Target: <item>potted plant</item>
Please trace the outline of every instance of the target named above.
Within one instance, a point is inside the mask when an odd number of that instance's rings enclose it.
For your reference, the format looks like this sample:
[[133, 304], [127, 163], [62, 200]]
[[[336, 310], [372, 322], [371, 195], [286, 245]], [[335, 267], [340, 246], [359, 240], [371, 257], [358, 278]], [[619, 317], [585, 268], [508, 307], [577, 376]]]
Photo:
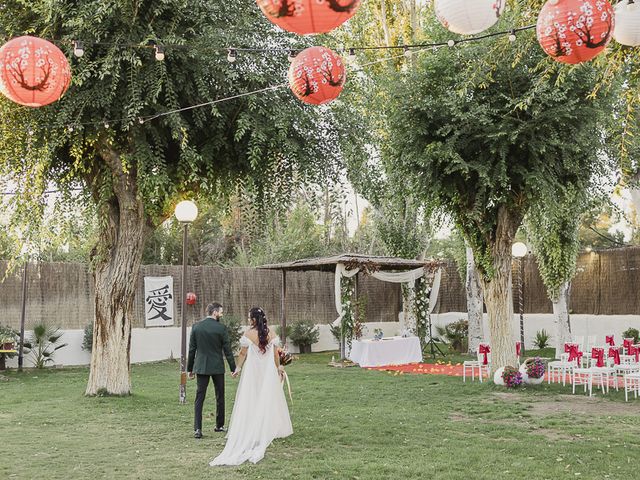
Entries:
[[527, 359], [520, 367], [520, 372], [522, 376], [524, 383], [528, 384], [537, 385], [543, 383], [546, 367], [545, 362], [538, 357]]
[[315, 343], [319, 340], [319, 328], [309, 321], [298, 321], [292, 325], [290, 336], [290, 338], [293, 344], [299, 347], [301, 353], [311, 353], [311, 345]]
[[511, 366], [501, 367], [502, 368], [497, 369], [494, 375], [494, 383], [498, 385], [506, 386], [508, 388], [513, 388], [522, 384], [522, 375], [520, 371], [516, 368]]
[[0, 341], [1, 349], [4, 350], [14, 350], [15, 342], [15, 338], [12, 336], [8, 335], [4, 335], [0, 336]]

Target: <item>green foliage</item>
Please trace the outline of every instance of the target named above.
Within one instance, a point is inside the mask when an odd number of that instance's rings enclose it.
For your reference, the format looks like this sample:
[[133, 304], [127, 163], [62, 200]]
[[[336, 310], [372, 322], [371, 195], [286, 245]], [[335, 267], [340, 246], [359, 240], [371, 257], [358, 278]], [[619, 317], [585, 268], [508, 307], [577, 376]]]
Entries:
[[634, 328], [628, 328], [627, 330], [622, 333], [624, 339], [625, 338], [632, 338], [634, 339], [634, 343], [638, 343], [638, 342], [640, 338], [640, 333], [638, 329]]
[[315, 343], [319, 340], [319, 328], [312, 322], [307, 320], [294, 322], [292, 325], [291, 332], [289, 337], [294, 345], [301, 346], [311, 345]]
[[[289, 197], [294, 185], [336, 178], [341, 156], [338, 144], [352, 135], [348, 129], [341, 130], [331, 110], [307, 107], [293, 97], [286, 88], [161, 117], [140, 123], [139, 117], [148, 118], [178, 108], [212, 101], [279, 83], [289, 66], [285, 55], [244, 55], [231, 65], [220, 52], [211, 49], [212, 45], [272, 45], [289, 38], [264, 21], [252, 2], [204, 2], [200, 0], [168, 0], [137, 2], [115, 1], [97, 5], [95, 1], [85, 0], [71, 3], [35, 1], [26, 9], [19, 3], [9, 3], [0, 10], [0, 21], [5, 37], [28, 33], [56, 39], [72, 62], [73, 83], [62, 100], [46, 108], [26, 109], [0, 98], [0, 177], [10, 180], [18, 195], [12, 198], [12, 227], [23, 227], [23, 241], [38, 244], [48, 233], [37, 228], [46, 208], [40, 194], [51, 184], [68, 193], [72, 188], [83, 187], [82, 200], [97, 205], [100, 232], [110, 227], [108, 216], [116, 214], [123, 193], [117, 183], [125, 179], [144, 210], [145, 222], [153, 228], [172, 215], [175, 200], [195, 193], [222, 201], [239, 187], [252, 192], [256, 200], [274, 208]], [[158, 63], [153, 55], [152, 43], [182, 46], [167, 49], [166, 60]], [[70, 46], [74, 39], [81, 39], [88, 45], [82, 59], [73, 57]], [[110, 245], [103, 245], [95, 253], [103, 253]]]
[[456, 352], [464, 352], [467, 350], [468, 332], [468, 321], [463, 319], [448, 324], [443, 327], [438, 325], [436, 328], [438, 334], [446, 340], [450, 349]]
[[232, 351], [235, 355], [240, 349], [240, 340], [244, 333], [243, 325], [239, 318], [232, 316], [226, 315], [222, 317], [222, 323], [226, 326], [231, 346]]
[[24, 345], [30, 350], [33, 363], [36, 368], [40, 369], [44, 368], [47, 364], [53, 362], [53, 356], [56, 351], [66, 346], [66, 343], [61, 344], [60, 340], [63, 334], [58, 327], [57, 328], [44, 322], [33, 326], [31, 335]]
[[543, 329], [536, 332], [536, 336], [534, 341], [533, 343], [537, 348], [542, 349], [548, 347], [551, 336], [545, 329]]
[[90, 322], [85, 326], [83, 335], [82, 350], [89, 351], [87, 352], [92, 352], [93, 341], [93, 337], [94, 323]]
[[530, 46], [526, 51], [503, 48], [501, 57], [496, 61], [494, 44], [480, 42], [458, 46], [455, 50], [443, 49], [420, 56], [406, 74], [396, 74], [394, 83], [388, 86], [389, 103], [388, 116], [390, 140], [382, 151], [406, 177], [417, 197], [446, 211], [473, 248], [479, 271], [487, 278], [493, 278], [494, 245], [498, 238], [499, 221], [509, 234], [514, 234], [523, 217], [543, 191], [556, 191], [566, 188], [581, 191], [588, 186], [604, 151], [603, 118], [612, 113], [608, 95], [590, 96], [597, 73], [589, 64], [572, 69], [550, 64], [537, 46], [532, 33], [521, 33], [518, 40]]

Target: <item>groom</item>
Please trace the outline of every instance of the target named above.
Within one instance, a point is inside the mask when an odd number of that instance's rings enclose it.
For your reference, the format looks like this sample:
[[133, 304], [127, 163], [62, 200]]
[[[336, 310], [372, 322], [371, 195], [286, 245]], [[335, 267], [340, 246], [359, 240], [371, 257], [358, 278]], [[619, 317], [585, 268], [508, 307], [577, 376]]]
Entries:
[[210, 377], [214, 384], [216, 400], [216, 425], [215, 432], [224, 432], [225, 409], [224, 390], [224, 364], [222, 355], [223, 350], [231, 371], [235, 373], [236, 367], [226, 326], [219, 322], [223, 314], [223, 306], [217, 302], [207, 305], [207, 317], [194, 325], [191, 330], [187, 370], [191, 379], [197, 374], [197, 388], [195, 401], [194, 438], [202, 438], [202, 412]]

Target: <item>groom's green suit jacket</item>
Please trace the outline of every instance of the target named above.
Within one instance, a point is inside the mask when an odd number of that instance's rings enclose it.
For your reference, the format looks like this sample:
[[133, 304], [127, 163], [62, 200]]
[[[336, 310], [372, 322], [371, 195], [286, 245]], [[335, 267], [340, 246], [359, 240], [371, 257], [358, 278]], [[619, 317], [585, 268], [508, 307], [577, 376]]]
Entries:
[[234, 357], [232, 351], [226, 326], [211, 317], [208, 317], [196, 323], [192, 328], [190, 338], [187, 371], [205, 375], [225, 374], [223, 356], [223, 351], [232, 372], [235, 371], [236, 367]]

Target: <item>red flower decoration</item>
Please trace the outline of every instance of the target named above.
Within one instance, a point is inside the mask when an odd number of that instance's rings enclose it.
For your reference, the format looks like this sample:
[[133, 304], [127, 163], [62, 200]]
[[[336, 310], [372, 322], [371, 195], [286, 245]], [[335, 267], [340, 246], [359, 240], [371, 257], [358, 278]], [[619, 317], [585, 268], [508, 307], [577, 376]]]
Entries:
[[607, 0], [548, 0], [540, 12], [537, 24], [537, 38], [543, 50], [555, 60], [563, 63], [574, 64], [585, 62], [590, 60], [603, 51], [611, 39], [614, 27], [614, 15], [613, 8]]
[[40, 107], [55, 102], [66, 92], [71, 80], [71, 74], [68, 60], [60, 49], [50, 42], [36, 37], [24, 36], [12, 39], [0, 49], [0, 92], [13, 101], [19, 104], [31, 107]]

